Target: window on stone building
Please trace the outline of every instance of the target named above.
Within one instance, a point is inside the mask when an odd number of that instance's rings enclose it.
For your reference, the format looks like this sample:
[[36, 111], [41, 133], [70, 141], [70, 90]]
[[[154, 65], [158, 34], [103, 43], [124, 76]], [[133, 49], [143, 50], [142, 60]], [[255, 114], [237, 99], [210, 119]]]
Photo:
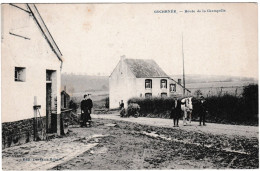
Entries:
[[176, 92], [176, 84], [170, 84], [170, 92]]
[[26, 80], [26, 68], [24, 67], [15, 67], [15, 81], [20, 82], [18, 81], [22, 82], [25, 82]]
[[152, 97], [152, 93], [145, 93], [145, 98], [151, 98]]
[[161, 93], [161, 97], [164, 97], [162, 98], [167, 97], [167, 93]]
[[152, 88], [152, 80], [150, 79], [146, 79], [145, 82], [145, 87], [146, 89], [151, 88]]
[[162, 79], [161, 82], [161, 88], [167, 88], [167, 80], [166, 79]]

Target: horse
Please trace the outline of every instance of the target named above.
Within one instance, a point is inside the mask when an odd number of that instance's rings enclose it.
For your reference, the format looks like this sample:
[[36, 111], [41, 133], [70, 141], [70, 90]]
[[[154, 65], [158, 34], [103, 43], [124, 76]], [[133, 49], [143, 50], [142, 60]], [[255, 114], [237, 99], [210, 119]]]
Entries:
[[192, 102], [192, 98], [194, 97], [186, 97], [182, 99], [181, 100], [181, 109], [183, 113], [183, 125], [187, 125], [186, 119], [190, 120], [189, 121], [189, 123], [191, 123], [192, 113], [193, 107]]

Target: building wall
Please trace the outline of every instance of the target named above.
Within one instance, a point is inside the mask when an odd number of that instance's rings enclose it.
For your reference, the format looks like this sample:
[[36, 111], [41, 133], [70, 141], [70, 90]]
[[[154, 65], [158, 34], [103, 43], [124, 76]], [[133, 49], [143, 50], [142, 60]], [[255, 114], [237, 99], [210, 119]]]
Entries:
[[[126, 108], [127, 106], [127, 102], [130, 98], [135, 97], [145, 97], [146, 92], [147, 93], [152, 93], [153, 98], [154, 97], [161, 97], [161, 93], [167, 93], [167, 97], [181, 97], [183, 94], [183, 88], [175, 82], [167, 78], [140, 78], [136, 78], [135, 76], [124, 61], [124, 57], [121, 57], [121, 59], [117, 65], [109, 78], [109, 100], [110, 109], [117, 108], [119, 107], [119, 102], [124, 101], [125, 105]], [[147, 79], [151, 79], [152, 81], [152, 88], [150, 89], [146, 89], [145, 86], [145, 80]], [[162, 79], [166, 79], [167, 81], [167, 88], [161, 88], [161, 81]], [[171, 83], [176, 84], [176, 92], [170, 92], [170, 85]], [[185, 94], [188, 94], [187, 90]]]
[[[169, 79], [167, 78], [137, 78], [137, 82], [136, 86], [137, 88], [137, 92], [136, 96], [139, 97], [145, 97], [145, 93], [152, 93], [152, 96], [155, 97], [161, 97], [161, 93], [167, 93], [167, 96], [169, 96]], [[146, 89], [145, 86], [145, 80], [147, 79], [151, 79], [152, 81], [152, 89]], [[167, 81], [167, 88], [161, 88], [161, 81], [162, 79], [166, 79]]]
[[132, 97], [136, 96], [136, 88], [135, 83], [136, 85], [136, 79], [132, 72], [131, 71], [127, 66], [127, 65], [124, 61], [124, 57], [121, 58], [121, 59], [114, 70], [109, 78], [109, 105], [110, 109], [117, 108], [119, 107], [119, 103], [122, 99], [124, 102], [126, 108], [127, 104], [127, 100]]
[[64, 109], [68, 109], [69, 108], [70, 96], [64, 91], [62, 91], [61, 94], [61, 108]]
[[[19, 120], [20, 121], [10, 122], [6, 122], [2, 124], [2, 149], [9, 147], [26, 143], [31, 141], [34, 140], [34, 128], [33, 130], [34, 124], [34, 120], [32, 117], [31, 119]], [[38, 122], [44, 124], [38, 124], [37, 132], [39, 136], [43, 141], [43, 139], [42, 135], [45, 135], [45, 127], [44, 123], [46, 122], [46, 117], [41, 117], [43, 118], [38, 118]]]
[[[170, 92], [170, 97], [182, 97], [183, 95], [183, 89], [180, 85], [175, 82], [171, 80], [170, 79], [169, 85], [170, 87], [170, 84], [176, 84], [176, 92]], [[185, 91], [186, 94], [189, 92]]]
[[[56, 79], [53, 80], [53, 99], [56, 100], [55, 112], [60, 115], [60, 62], [57, 57], [51, 49], [33, 18], [27, 13], [7, 4], [3, 4], [2, 7], [2, 122], [10, 122], [27, 119], [34, 117], [34, 112], [33, 108], [35, 95], [37, 98], [37, 104], [41, 106], [40, 112], [41, 116], [46, 116], [46, 70], [55, 70]], [[25, 82], [18, 82], [14, 81], [14, 71], [15, 67], [26, 67], [26, 78]], [[29, 38], [30, 40], [11, 35], [9, 32]]]

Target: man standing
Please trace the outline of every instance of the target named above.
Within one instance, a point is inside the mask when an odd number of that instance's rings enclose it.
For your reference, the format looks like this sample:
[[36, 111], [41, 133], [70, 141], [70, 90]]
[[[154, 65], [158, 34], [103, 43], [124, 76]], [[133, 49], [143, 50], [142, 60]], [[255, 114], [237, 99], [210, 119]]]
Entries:
[[84, 98], [81, 102], [81, 121], [82, 119], [81, 127], [86, 126], [88, 125], [86, 125], [87, 117], [88, 110], [87, 101], [87, 95], [84, 95]]
[[173, 119], [174, 125], [174, 127], [179, 127], [178, 123], [179, 121], [180, 116], [181, 118], [181, 101], [180, 101], [176, 99], [174, 105], [173, 109], [172, 107], [171, 115]]
[[124, 103], [122, 99], [120, 104], [120, 102], [119, 101], [120, 114], [121, 117], [124, 117], [125, 115]]
[[89, 95], [86, 97], [88, 97], [86, 101], [87, 111], [86, 122], [88, 122], [91, 127], [91, 116], [90, 116], [93, 105], [93, 103], [91, 99], [91, 94], [87, 94]]
[[203, 125], [206, 126], [205, 121], [206, 111], [205, 104], [205, 100], [203, 96], [201, 96], [199, 106], [199, 111], [198, 109], [200, 119], [200, 123], [199, 126], [201, 126], [201, 122], [203, 122]]
[[123, 100], [121, 100], [121, 104], [119, 101], [120, 110], [122, 110], [124, 108], [124, 104]]

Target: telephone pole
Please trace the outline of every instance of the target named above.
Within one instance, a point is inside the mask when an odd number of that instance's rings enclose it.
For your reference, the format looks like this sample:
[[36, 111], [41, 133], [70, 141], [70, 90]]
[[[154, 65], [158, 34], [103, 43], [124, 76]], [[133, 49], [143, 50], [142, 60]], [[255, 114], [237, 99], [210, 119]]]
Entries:
[[183, 88], [184, 86], [183, 91], [183, 96], [185, 96], [185, 74], [184, 61], [184, 57], [183, 44], [183, 32], [182, 35], [182, 50], [183, 64]]

